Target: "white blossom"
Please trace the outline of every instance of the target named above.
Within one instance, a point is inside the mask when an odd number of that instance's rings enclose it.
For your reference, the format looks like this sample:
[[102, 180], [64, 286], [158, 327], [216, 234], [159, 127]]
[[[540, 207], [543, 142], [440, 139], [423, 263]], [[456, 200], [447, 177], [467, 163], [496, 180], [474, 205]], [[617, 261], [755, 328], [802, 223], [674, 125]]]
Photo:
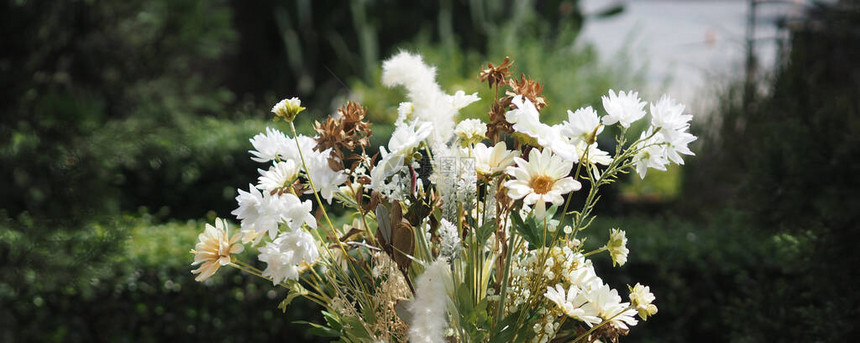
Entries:
[[268, 170], [257, 169], [261, 176], [258, 179], [258, 183], [257, 188], [265, 192], [269, 193], [289, 185], [293, 181], [295, 180], [300, 170], [294, 160], [286, 160], [285, 161], [277, 162], [270, 166]]
[[231, 212], [240, 220], [243, 231], [247, 230], [256, 233], [252, 235], [246, 235], [244, 242], [250, 241], [252, 236], [257, 244], [262, 238], [264, 233], [268, 233], [270, 238], [274, 239], [279, 230], [279, 224], [283, 223], [292, 229], [296, 229], [305, 224], [311, 227], [316, 228], [316, 221], [311, 213], [312, 205], [310, 199], [303, 202], [296, 196], [290, 193], [285, 193], [280, 195], [264, 194], [249, 184], [249, 192], [239, 189], [239, 194], [236, 198], [239, 207]]
[[665, 149], [665, 145], [662, 141], [663, 136], [658, 134], [654, 134], [652, 129], [650, 129], [642, 133], [640, 139], [645, 139], [640, 143], [643, 148], [632, 158], [635, 164], [635, 168], [640, 177], [644, 179], [648, 169], [651, 168], [666, 171], [666, 166], [669, 162], [666, 156]]
[[516, 150], [508, 150], [505, 141], [501, 141], [491, 148], [482, 143], [475, 144], [472, 150], [473, 157], [475, 158], [475, 167], [477, 172], [483, 175], [494, 175], [503, 172], [506, 168], [514, 163], [514, 158], [520, 156], [520, 151]]
[[[348, 178], [347, 174], [342, 171], [338, 171], [332, 170], [328, 160], [329, 156], [327, 152], [331, 149], [326, 149], [324, 154], [314, 154], [310, 156], [305, 156], [305, 160], [307, 164], [307, 175], [312, 181], [317, 192], [331, 204], [334, 194], [339, 191], [340, 185], [344, 184]], [[314, 192], [309, 186], [305, 194]]]
[[254, 149], [249, 151], [253, 157], [251, 159], [257, 162], [265, 163], [271, 161], [284, 158], [283, 152], [287, 150], [291, 140], [278, 130], [267, 127], [265, 134], [261, 133], [254, 136], [250, 141]]
[[454, 131], [455, 135], [463, 142], [467, 144], [471, 144], [479, 142], [483, 139], [487, 138], [486, 135], [487, 129], [487, 125], [478, 119], [465, 119], [458, 123]]
[[297, 280], [299, 276], [299, 268], [301, 263], [314, 264], [318, 258], [319, 254], [316, 243], [311, 234], [303, 230], [294, 230], [296, 231], [286, 232], [281, 234], [273, 241], [268, 243], [263, 247], [259, 249], [260, 253], [257, 259], [268, 264], [262, 275], [271, 279], [274, 285], [287, 280]]
[[636, 309], [631, 308], [629, 303], [623, 302], [617, 291], [604, 284], [592, 286], [585, 294], [585, 298], [587, 299], [587, 303], [583, 306], [588, 313], [597, 313], [602, 319], [610, 321], [610, 325], [623, 330], [627, 330], [631, 326], [635, 326], [638, 322], [634, 317], [637, 313]]
[[630, 294], [629, 296], [631, 303], [637, 311], [642, 320], [647, 320], [647, 317], [652, 316], [658, 312], [657, 306], [652, 303], [655, 299], [655, 296], [651, 292], [649, 287], [637, 283], [635, 286], [630, 288]]
[[623, 265], [626, 263], [629, 251], [627, 247], [627, 240], [625, 231], [613, 228], [610, 231], [610, 238], [606, 245], [613, 261], [613, 266], [618, 265]]
[[533, 103], [528, 99], [520, 95], [516, 95], [510, 102], [518, 108], [505, 113], [505, 119], [514, 125], [512, 127], [516, 132], [524, 134], [532, 138], [541, 146], [546, 147], [550, 147], [554, 144], [562, 143], [560, 135], [560, 126], [552, 127], [540, 122], [538, 111]]
[[588, 141], [594, 133], [594, 138], [601, 133], [604, 128], [601, 124], [598, 114], [590, 105], [589, 107], [581, 108], [574, 112], [567, 110], [568, 120], [563, 122], [561, 130], [561, 134], [570, 138], [575, 145], [581, 142], [592, 143]]
[[630, 91], [626, 93], [623, 91], [619, 91], [617, 96], [613, 90], [609, 90], [609, 95], [602, 97], [603, 106], [607, 113], [602, 119], [603, 125], [611, 125], [618, 123], [625, 128], [629, 128], [631, 124], [644, 116], [645, 112], [643, 109], [646, 103], [641, 101], [637, 92]]
[[548, 287], [544, 296], [557, 305], [562, 311], [566, 315], [570, 317], [581, 321], [585, 323], [590, 327], [601, 322], [595, 307], [591, 306], [583, 306], [588, 300], [585, 295], [577, 286], [571, 285], [566, 293], [561, 284], [558, 284], [553, 287]]
[[[254, 185], [249, 185], [249, 191], [238, 190], [239, 194], [236, 198], [239, 207], [230, 213], [234, 215], [240, 220], [243, 231], [248, 230], [258, 234], [264, 233], [268, 232], [270, 238], [274, 238], [278, 231], [278, 224], [284, 219], [279, 203], [270, 195], [261, 193]], [[253, 236], [245, 234], [243, 242], [247, 243]], [[262, 239], [262, 235], [257, 235], [255, 243]]]
[[544, 149], [542, 152], [532, 148], [528, 161], [518, 157], [513, 159], [518, 166], [507, 167], [507, 173], [515, 178], [504, 183], [508, 190], [508, 195], [513, 199], [523, 199], [523, 203], [527, 205], [535, 204], [537, 213], [540, 217], [545, 209], [545, 203], [549, 202], [557, 206], [564, 202], [562, 195], [581, 189], [581, 184], [568, 175], [573, 165], [552, 154], [549, 149]]

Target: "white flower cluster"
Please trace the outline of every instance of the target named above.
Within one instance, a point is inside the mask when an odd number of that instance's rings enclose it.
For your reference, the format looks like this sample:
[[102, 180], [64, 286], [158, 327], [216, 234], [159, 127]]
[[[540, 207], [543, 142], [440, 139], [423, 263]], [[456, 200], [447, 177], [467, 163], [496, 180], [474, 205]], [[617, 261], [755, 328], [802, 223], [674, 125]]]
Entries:
[[274, 285], [276, 285], [287, 280], [297, 280], [299, 276], [299, 269], [301, 264], [304, 263], [311, 265], [315, 263], [319, 256], [316, 242], [311, 234], [302, 230], [282, 233], [275, 239], [259, 249], [260, 253], [258, 259], [263, 262], [267, 263], [267, 268], [263, 271], [262, 275], [271, 279]]
[[[271, 241], [261, 248], [258, 259], [268, 264], [262, 275], [270, 278], [275, 284], [285, 280], [294, 280], [298, 278], [298, 268], [302, 262], [314, 264], [318, 256], [317, 246], [313, 238], [303, 227], [316, 228], [318, 223], [312, 213], [312, 200], [301, 200], [297, 190], [305, 194], [311, 194], [315, 188], [330, 204], [333, 196], [347, 179], [347, 174], [331, 168], [328, 162], [331, 150], [315, 151], [315, 138], [299, 135], [294, 138], [288, 137], [279, 130], [267, 128], [265, 133], [257, 134], [250, 141], [254, 149], [249, 151], [254, 161], [269, 164], [268, 169], [257, 169], [260, 175], [257, 185], [250, 185], [247, 191], [240, 189], [237, 198], [238, 208], [232, 212], [241, 223], [244, 243], [252, 242], [257, 245], [267, 236]], [[281, 226], [288, 228], [289, 232], [281, 232]]]
[[636, 172], [644, 179], [648, 168], [666, 170], [666, 165], [673, 163], [684, 165], [682, 155], [695, 155], [687, 146], [698, 138], [688, 132], [692, 115], [683, 114], [685, 106], [664, 95], [656, 104], [651, 104], [650, 108], [652, 118], [650, 127], [640, 137], [644, 139], [643, 148], [635, 158], [636, 164]]
[[[608, 251], [614, 266], [628, 262], [627, 233], [613, 228], [605, 245], [587, 253], [576, 234], [591, 225], [598, 189], [634, 168], [642, 178], [649, 168], [665, 170], [669, 163], [684, 164], [682, 156], [694, 154], [687, 146], [697, 138], [688, 132], [692, 116], [684, 113], [684, 106], [665, 96], [648, 108], [635, 92], [610, 90], [602, 100], [604, 115], [590, 106], [566, 111], [567, 119], [553, 126], [540, 121], [539, 110], [545, 110], [541, 84], [523, 77], [512, 79], [510, 60], [483, 70], [478, 77], [503, 97], [493, 100], [488, 123], [478, 119], [455, 120], [460, 109], [480, 99], [461, 90], [449, 95], [435, 82], [436, 72], [418, 56], [403, 51], [383, 63], [382, 84], [405, 87], [409, 100], [400, 103], [393, 133], [376, 160], [367, 154], [371, 123], [363, 122], [367, 109], [352, 101], [339, 110], [339, 114], [316, 126], [319, 137], [298, 136], [292, 121], [304, 109], [297, 97], [277, 103], [272, 112], [291, 126], [292, 137], [272, 128], [251, 138], [251, 160], [264, 164], [255, 183], [237, 192], [238, 207], [232, 212], [241, 223], [241, 233], [230, 237], [224, 221], [207, 227], [193, 251], [199, 281], [208, 278], [221, 266], [231, 266], [285, 286], [326, 308], [326, 325], [350, 340], [431, 342], [468, 341], [480, 337], [518, 341], [550, 342], [561, 332], [574, 332], [587, 341], [615, 341], [632, 326], [658, 312], [650, 288], [637, 283], [630, 291], [627, 302], [597, 275], [589, 256]], [[353, 210], [351, 224], [335, 227], [327, 211], [335, 195], [344, 209]], [[245, 249], [238, 241], [260, 245], [258, 259], [267, 265], [262, 271], [234, 256]], [[620, 132], [614, 155], [597, 147], [604, 131]], [[486, 327], [516, 319], [521, 326], [491, 330]], [[571, 199], [589, 182], [588, 194], [581, 205]], [[644, 128], [640, 138], [628, 144], [627, 130]], [[650, 123], [640, 122], [650, 112]], [[607, 125], [617, 125], [617, 130], [605, 130]], [[310, 269], [312, 278], [301, 277]], [[347, 168], [345, 160], [357, 160]]]
[[[540, 122], [537, 109], [531, 101], [521, 96], [517, 96], [511, 101], [517, 108], [506, 113], [506, 119], [513, 124], [513, 128], [516, 132], [532, 139], [540, 146], [550, 149], [554, 154], [574, 163], [587, 162], [594, 167], [595, 174], [599, 174], [595, 165], [608, 165], [612, 159], [608, 152], [598, 149], [597, 136], [603, 132], [604, 126], [617, 124], [626, 129], [645, 116], [644, 107], [646, 103], [641, 101], [637, 92], [615, 92], [610, 90], [609, 95], [602, 98], [607, 115], [602, 117], [591, 107], [581, 108], [574, 112], [568, 110], [568, 120], [552, 126]], [[664, 171], [669, 163], [684, 164], [682, 155], [695, 155], [687, 146], [697, 138], [688, 132], [692, 115], [682, 113], [686, 107], [665, 95], [656, 104], [650, 104], [651, 120], [650, 126], [641, 134], [638, 152], [634, 158], [637, 172], [643, 179], [649, 167]]]

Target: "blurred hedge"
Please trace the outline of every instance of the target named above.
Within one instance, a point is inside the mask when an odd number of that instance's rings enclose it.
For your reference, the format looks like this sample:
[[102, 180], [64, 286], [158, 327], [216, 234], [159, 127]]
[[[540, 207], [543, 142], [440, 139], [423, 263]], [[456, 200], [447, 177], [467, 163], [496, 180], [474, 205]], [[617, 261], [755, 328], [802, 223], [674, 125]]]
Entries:
[[[0, 270], [4, 276], [0, 284], [0, 340], [5, 342], [32, 341], [80, 342], [107, 341], [155, 342], [180, 340], [224, 342], [279, 341], [286, 339], [297, 342], [312, 341], [312, 337], [302, 334], [305, 328], [290, 322], [300, 319], [316, 318], [319, 310], [302, 301], [294, 302], [284, 314], [276, 307], [287, 293], [268, 282], [226, 267], [204, 283], [194, 282], [190, 264], [193, 259], [189, 251], [195, 244], [204, 224], [196, 221], [155, 224], [151, 216], [143, 215], [90, 223], [76, 230], [54, 235], [32, 235], [39, 230], [24, 218], [14, 221], [5, 218], [0, 224], [0, 253], [4, 258]], [[247, 251], [243, 255], [254, 256], [257, 252]]]

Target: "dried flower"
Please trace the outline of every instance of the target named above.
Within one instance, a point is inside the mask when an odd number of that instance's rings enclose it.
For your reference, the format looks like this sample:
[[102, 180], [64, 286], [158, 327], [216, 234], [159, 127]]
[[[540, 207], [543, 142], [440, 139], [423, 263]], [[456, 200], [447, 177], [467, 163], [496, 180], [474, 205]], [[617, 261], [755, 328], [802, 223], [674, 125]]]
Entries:
[[338, 115], [328, 117], [325, 123], [315, 122], [314, 129], [317, 133], [315, 151], [322, 151], [331, 149], [329, 158], [330, 162], [339, 167], [334, 169], [343, 169], [344, 160], [348, 158], [360, 158], [360, 155], [345, 155], [359, 148], [363, 150], [369, 146], [369, 138], [372, 132], [370, 123], [363, 121], [366, 115], [366, 109], [356, 102], [348, 102], [337, 111]]
[[492, 63], [488, 63], [487, 68], [481, 71], [479, 75], [480, 81], [487, 82], [490, 88], [495, 87], [493, 86], [499, 87], [507, 83], [507, 80], [512, 73], [513, 65], [509, 57], [506, 56], [503, 62], [496, 67]]
[[547, 106], [546, 99], [541, 95], [543, 87], [539, 82], [527, 79], [525, 75], [521, 74], [520, 80], [510, 79], [507, 84], [511, 87], [512, 91], [507, 92], [508, 96], [512, 97], [517, 95], [521, 95], [531, 101], [536, 106], [537, 110], [540, 110]]
[[192, 274], [200, 274], [194, 280], [200, 282], [209, 278], [222, 266], [228, 265], [231, 261], [231, 255], [240, 253], [244, 250], [244, 246], [237, 242], [243, 235], [238, 233], [230, 237], [227, 221], [216, 217], [215, 227], [207, 223], [204, 232], [198, 235], [199, 241], [191, 252], [196, 256], [191, 266], [202, 264], [199, 268], [192, 271]]

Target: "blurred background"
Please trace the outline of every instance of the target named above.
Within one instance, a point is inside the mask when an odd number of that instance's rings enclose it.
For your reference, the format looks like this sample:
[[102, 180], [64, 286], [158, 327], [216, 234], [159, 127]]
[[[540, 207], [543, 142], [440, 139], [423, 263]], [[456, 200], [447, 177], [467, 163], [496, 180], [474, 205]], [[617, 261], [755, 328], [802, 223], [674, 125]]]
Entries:
[[649, 174], [644, 182], [632, 176], [607, 191], [597, 209], [599, 218], [587, 233], [594, 241], [605, 241], [609, 227], [625, 228], [630, 239], [630, 263], [618, 269], [600, 258], [596, 267], [615, 288], [641, 281], [656, 293], [660, 314], [634, 328], [628, 342], [842, 342], [860, 339], [860, 254], [856, 249], [860, 236], [860, 8], [854, 1], [748, 1], [454, 0], [399, 2], [391, 0], [205, 1], [200, 0], [54, 1], [7, 0], [0, 3], [0, 325], [1, 342], [56, 341], [325, 341], [295, 319], [315, 319], [318, 308], [298, 300], [283, 312], [276, 307], [286, 294], [267, 282], [227, 269], [202, 284], [192, 281], [190, 252], [201, 229], [217, 215], [229, 217], [237, 190], [256, 178], [258, 166], [248, 158], [249, 138], [271, 123], [269, 109], [279, 99], [298, 95], [309, 110], [300, 117], [299, 130], [310, 134], [310, 126], [351, 98], [364, 104], [374, 125], [374, 144], [385, 142], [404, 92], [379, 85], [380, 62], [401, 49], [419, 52], [437, 68], [443, 90], [478, 91], [484, 100], [463, 110], [466, 116], [485, 119], [491, 93], [477, 81], [482, 66], [511, 56], [520, 72], [543, 82], [549, 105], [545, 122], [559, 122], [567, 109], [590, 105], [600, 108], [600, 96], [610, 89], [639, 89], [644, 99], [656, 100], [664, 91], [683, 101], [696, 116], [693, 130], [700, 137], [686, 166]]

